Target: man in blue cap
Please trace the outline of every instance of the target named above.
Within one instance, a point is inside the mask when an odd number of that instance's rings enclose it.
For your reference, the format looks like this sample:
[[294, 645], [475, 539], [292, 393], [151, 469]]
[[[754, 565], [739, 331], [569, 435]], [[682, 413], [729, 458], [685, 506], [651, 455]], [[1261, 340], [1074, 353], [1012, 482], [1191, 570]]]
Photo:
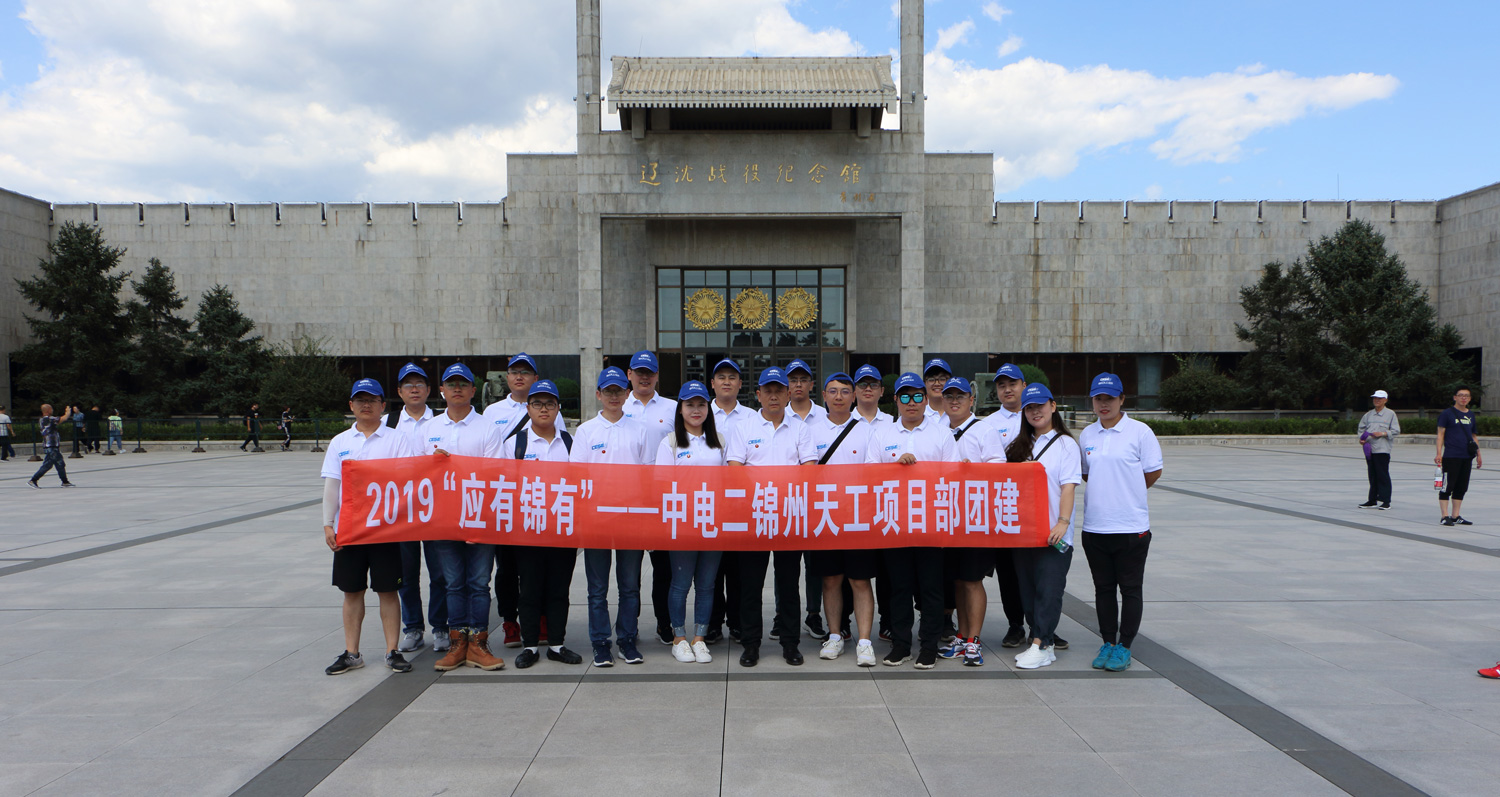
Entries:
[[[952, 607], [956, 608], [958, 621], [956, 640], [939, 650], [941, 658], [962, 658], [965, 666], [982, 666], [984, 662], [982, 643], [980, 638], [987, 602], [983, 579], [994, 571], [995, 548], [982, 547], [953, 547], [945, 549], [945, 580], [953, 585]], [[948, 381], [943, 393], [947, 417], [959, 451], [960, 460], [966, 462], [984, 462], [987, 454], [985, 437], [988, 427], [972, 414], [975, 399], [970, 381], [962, 377], [953, 377]]]
[[323, 524], [325, 543], [333, 553], [333, 585], [343, 593], [343, 624], [345, 649], [325, 671], [329, 675], [337, 675], [365, 666], [360, 650], [360, 633], [365, 614], [364, 591], [370, 587], [377, 593], [385, 643], [387, 667], [397, 672], [409, 672], [413, 667], [397, 649], [400, 623], [400, 610], [397, 592], [402, 586], [401, 550], [398, 543], [381, 543], [345, 546], [340, 544], [337, 534], [344, 462], [417, 456], [419, 452], [409, 437], [381, 423], [384, 400], [383, 387], [374, 379], [360, 379], [352, 386], [349, 405], [356, 419], [354, 426], [335, 436], [328, 444], [321, 472], [324, 481]]
[[[793, 359], [784, 370], [789, 383], [789, 395], [788, 410], [809, 426], [827, 415], [827, 410], [814, 402], [811, 397], [815, 381], [811, 366], [801, 359]], [[804, 554], [806, 581], [806, 615], [804, 626], [812, 638], [822, 640], [827, 638], [828, 633], [824, 628], [821, 616], [822, 600], [821, 582], [812, 563], [811, 557]], [[778, 615], [773, 621], [772, 638], [777, 638], [781, 626], [786, 620]]]
[[943, 393], [948, 381], [953, 375], [952, 369], [946, 361], [940, 358], [932, 358], [927, 361], [923, 369], [923, 377], [925, 389], [927, 394], [926, 405], [924, 412], [926, 418], [941, 421], [945, 421]]
[[[612, 555], [616, 573], [617, 603], [615, 628], [622, 657], [627, 664], [638, 664], [644, 660], [637, 646], [643, 550], [585, 549], [584, 557], [588, 602], [589, 631], [595, 667], [612, 667], [611, 630], [608, 601], [608, 586]], [[600, 409], [597, 415], [578, 426], [569, 460], [580, 463], [653, 464], [655, 451], [646, 451], [646, 431], [639, 422], [624, 415], [623, 406], [631, 388], [625, 374], [619, 367], [610, 366], [602, 370], [597, 381], [596, 396]]]
[[[446, 599], [446, 585], [431, 542], [408, 541], [399, 543], [402, 555], [402, 586], [399, 592], [401, 607], [403, 630], [399, 651], [405, 653], [419, 650], [424, 643], [423, 611], [420, 584], [421, 565], [424, 546], [427, 551], [430, 602], [429, 617], [434, 636], [434, 651], [440, 653], [448, 651], [449, 645]], [[424, 443], [424, 431], [433, 414], [426, 402], [430, 395], [430, 388], [426, 371], [414, 362], [408, 362], [398, 371], [398, 393], [403, 405], [390, 411], [385, 418], [385, 425], [411, 438], [415, 450], [421, 450]]]
[[[735, 642], [740, 640], [740, 596], [737, 552], [725, 551], [722, 555], [715, 583], [715, 597], [708, 633], [704, 636], [707, 644], [714, 644], [723, 638], [722, 626], [727, 622], [730, 636]], [[715, 417], [716, 428], [722, 439], [727, 440], [732, 428], [739, 423], [755, 416], [755, 412], [738, 401], [738, 396], [742, 386], [742, 373], [740, 365], [732, 359], [726, 358], [719, 361], [712, 372], [710, 386], [714, 396], [711, 407]]]
[[[511, 439], [528, 421], [526, 405], [531, 386], [539, 379], [539, 370], [533, 357], [520, 351], [509, 359], [506, 374], [508, 395], [484, 408], [484, 418], [500, 429], [505, 440]], [[521, 646], [520, 629], [518, 623], [519, 578], [516, 560], [518, 545], [497, 545], [494, 587], [497, 614], [501, 622], [504, 647], [515, 648]]]
[[[857, 420], [871, 429], [876, 426], [896, 422], [893, 416], [878, 408], [885, 391], [882, 374], [874, 365], [865, 364], [858, 367], [854, 373], [856, 403], [853, 413]], [[877, 557], [877, 574], [874, 580], [874, 587], [879, 623], [879, 638], [884, 641], [890, 641], [889, 619], [890, 615], [890, 579], [883, 557]]]
[[[782, 369], [771, 366], [760, 373], [756, 395], [761, 408], [758, 415], [736, 426], [729, 436], [726, 447], [726, 459], [729, 466], [796, 465], [817, 461], [806, 425], [786, 408], [789, 393], [787, 377]], [[768, 551], [741, 551], [738, 556], [741, 575], [742, 667], [753, 667], [758, 663], [763, 627], [762, 598], [766, 569], [772, 557]], [[778, 551], [774, 553], [776, 610], [783, 617], [794, 618], [801, 607], [801, 551]], [[804, 659], [798, 648], [800, 633], [794, 621], [786, 623], [779, 636], [784, 660], [791, 665], [801, 665]]]
[[[1016, 438], [1022, 423], [1022, 399], [1026, 386], [1023, 372], [1017, 364], [1006, 362], [996, 371], [993, 386], [1001, 406], [981, 421], [985, 428], [973, 430], [983, 447], [983, 462], [1006, 462], [1006, 447]], [[1025, 618], [1019, 584], [1017, 579], [1012, 548], [995, 548], [991, 551], [994, 561], [995, 575], [1004, 613], [1008, 622], [1008, 629], [1000, 644], [1005, 648], [1019, 648], [1026, 639], [1024, 626]], [[980, 631], [979, 626], [963, 629], [961, 616], [961, 629], [976, 636]], [[1066, 649], [1068, 642], [1058, 639], [1059, 649]]]
[[[673, 432], [677, 410], [676, 401], [660, 395], [656, 390], [659, 380], [659, 363], [655, 354], [648, 350], [641, 350], [632, 355], [628, 375], [633, 390], [623, 406], [623, 414], [634, 419], [643, 426], [646, 436], [646, 449], [653, 456], [662, 439]], [[657, 639], [665, 645], [672, 645], [674, 636], [670, 618], [668, 601], [671, 577], [670, 558], [667, 551], [650, 551], [650, 561], [653, 568], [652, 599], [657, 628]]]
[[[487, 670], [502, 669], [505, 663], [489, 649], [490, 579], [494, 567], [495, 545], [451, 540], [438, 540], [434, 547], [446, 581], [450, 645], [448, 653], [433, 665], [439, 671], [448, 671], [461, 666], [471, 666]], [[443, 370], [440, 389], [447, 406], [444, 412], [434, 417], [426, 426], [427, 452], [447, 456], [500, 457], [503, 449], [500, 427], [486, 421], [472, 406], [475, 391], [474, 376], [464, 363], [456, 363]]]

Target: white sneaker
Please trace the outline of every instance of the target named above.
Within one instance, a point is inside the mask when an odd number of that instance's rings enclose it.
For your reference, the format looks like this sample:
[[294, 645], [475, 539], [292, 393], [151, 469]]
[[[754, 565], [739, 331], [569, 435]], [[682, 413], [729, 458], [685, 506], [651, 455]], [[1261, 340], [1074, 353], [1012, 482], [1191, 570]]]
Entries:
[[1023, 669], [1035, 669], [1049, 665], [1057, 660], [1051, 646], [1043, 648], [1034, 643], [1029, 648], [1017, 657], [1016, 666]]
[[842, 638], [836, 639], [830, 637], [821, 647], [819, 655], [821, 659], [828, 660], [832, 660], [837, 659], [844, 649], [844, 642]]
[[411, 630], [404, 633], [396, 650], [401, 653], [407, 653], [419, 650], [424, 646], [424, 636], [422, 631], [418, 630]]
[[877, 661], [872, 644], [867, 641], [858, 644], [856, 649], [857, 665], [861, 667], [872, 667], [876, 665]]
[[436, 653], [444, 653], [449, 651], [451, 646], [451, 642], [449, 634], [445, 633], [442, 634], [434, 633], [432, 650]]
[[681, 662], [690, 663], [696, 662], [697, 659], [690, 644], [685, 639], [675, 643], [672, 647], [672, 652], [675, 659]]
[[696, 663], [711, 663], [713, 660], [706, 642], [700, 641], [692, 644], [692, 651], [695, 657]]

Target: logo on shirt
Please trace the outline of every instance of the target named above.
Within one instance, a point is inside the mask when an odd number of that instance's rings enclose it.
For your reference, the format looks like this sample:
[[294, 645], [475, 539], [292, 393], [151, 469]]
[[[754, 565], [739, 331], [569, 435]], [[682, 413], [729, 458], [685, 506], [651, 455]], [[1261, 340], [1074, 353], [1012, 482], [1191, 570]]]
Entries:
[[595, 444], [591, 446], [591, 450], [598, 451], [602, 451], [606, 444], [602, 443], [598, 443], [600, 444]]
[[691, 458], [691, 453], [685, 451], [677, 453], [676, 458]]
[[753, 439], [748, 442], [756, 447], [762, 442], [762, 439]]
[[442, 436], [433, 436], [435, 437], [430, 437], [428, 441], [434, 443], [438, 443], [442, 441]]
[[1089, 446], [1084, 448], [1085, 455], [1091, 454], [1095, 450], [1095, 446]]
[[524, 455], [523, 460], [538, 460], [538, 455], [533, 453], [528, 453]]
[[349, 450], [338, 452], [337, 457], [342, 458], [347, 456], [352, 452]]

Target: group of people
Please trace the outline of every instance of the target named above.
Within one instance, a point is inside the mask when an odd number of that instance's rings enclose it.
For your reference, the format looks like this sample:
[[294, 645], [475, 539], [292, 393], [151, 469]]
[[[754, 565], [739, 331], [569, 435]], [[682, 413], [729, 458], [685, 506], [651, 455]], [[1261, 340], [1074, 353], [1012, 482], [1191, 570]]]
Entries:
[[[1472, 401], [1472, 389], [1461, 385], [1455, 391], [1452, 405], [1441, 412], [1436, 423], [1435, 480], [1441, 514], [1439, 524], [1445, 526], [1467, 526], [1474, 525], [1460, 514], [1474, 468], [1482, 468], [1482, 453], [1477, 438], [1477, 414], [1468, 407]], [[1375, 390], [1371, 397], [1372, 408], [1362, 416], [1358, 426], [1358, 441], [1365, 455], [1369, 486], [1366, 500], [1357, 507], [1364, 509], [1389, 510], [1392, 497], [1392, 483], [1389, 471], [1393, 443], [1402, 430], [1397, 413], [1387, 406], [1389, 395], [1385, 390]]]
[[[260, 406], [258, 402], [253, 402], [242, 418], [242, 422], [246, 432], [246, 436], [240, 447], [241, 451], [249, 450], [257, 453], [265, 451], [261, 446], [261, 431]], [[281, 448], [282, 452], [290, 451], [292, 440], [292, 426], [296, 419], [291, 408], [288, 404], [281, 413], [276, 429], [282, 433], [283, 437]]]
[[[984, 665], [985, 578], [995, 576], [1006, 621], [1001, 648], [1019, 648], [1017, 667], [1047, 667], [1069, 644], [1057, 634], [1066, 577], [1073, 557], [1077, 486], [1086, 481], [1080, 542], [1089, 561], [1103, 643], [1091, 664], [1098, 670], [1127, 670], [1142, 614], [1142, 584], [1151, 535], [1146, 491], [1162, 473], [1161, 449], [1149, 427], [1126, 416], [1120, 377], [1100, 373], [1089, 388], [1096, 420], [1074, 438], [1046, 384], [1026, 383], [1020, 367], [1007, 363], [994, 374], [1000, 409], [983, 419], [974, 416], [975, 388], [939, 358], [895, 379], [895, 416], [879, 410], [886, 388], [877, 368], [825, 375], [818, 405], [814, 369], [800, 360], [756, 374], [755, 409], [738, 403], [745, 371], [731, 358], [715, 364], [708, 381], [683, 384], [675, 401], [658, 394], [658, 358], [643, 349], [624, 368], [606, 367], [596, 381], [599, 412], [570, 434], [560, 421], [561, 397], [554, 382], [540, 378], [535, 359], [521, 352], [507, 362], [507, 396], [480, 411], [474, 408], [475, 377], [462, 362], [446, 367], [438, 381], [446, 409], [435, 415], [427, 404], [432, 384], [424, 368], [409, 362], [397, 375], [401, 406], [387, 413], [384, 390], [376, 380], [360, 379], [350, 391], [355, 425], [332, 440], [323, 464], [325, 542], [334, 553], [333, 584], [344, 593], [345, 649], [325, 671], [332, 676], [364, 666], [359, 644], [366, 588], [378, 593], [388, 668], [405, 673], [413, 666], [404, 656], [425, 646], [420, 580], [425, 556], [436, 670], [504, 668], [490, 638], [491, 583], [504, 647], [520, 649], [513, 666], [528, 669], [543, 659], [577, 665], [585, 658], [564, 645], [577, 549], [479, 544], [446, 540], [341, 546], [336, 533], [343, 461], [413, 456], [483, 456], [522, 460], [696, 467], [941, 462], [1039, 462], [1045, 471], [1048, 494], [1047, 545], [1035, 548], [908, 548], [823, 551], [583, 551], [592, 665], [600, 667], [643, 662], [639, 630], [643, 561], [651, 556], [656, 636], [679, 662], [710, 663], [710, 646], [727, 636], [741, 646], [740, 666], [756, 667], [765, 633], [762, 597], [768, 568], [774, 570], [774, 616], [769, 633], [789, 665], [802, 665], [802, 630], [819, 642], [819, 658], [836, 661], [852, 643], [855, 665], [935, 667], [939, 658]], [[612, 570], [616, 603], [612, 622], [609, 600]], [[890, 643], [884, 657], [876, 658], [875, 641]], [[805, 587], [807, 615], [800, 625]]]

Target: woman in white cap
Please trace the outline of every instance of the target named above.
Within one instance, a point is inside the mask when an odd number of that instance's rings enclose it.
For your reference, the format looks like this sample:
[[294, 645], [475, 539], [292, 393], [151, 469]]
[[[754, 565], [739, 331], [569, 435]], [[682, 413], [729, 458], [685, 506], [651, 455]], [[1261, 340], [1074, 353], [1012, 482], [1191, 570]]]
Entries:
[[[668, 611], [674, 636], [672, 647], [673, 657], [682, 662], [710, 663], [712, 658], [705, 640], [713, 608], [714, 588], [722, 553], [717, 551], [673, 551], [667, 552], [672, 570], [668, 598]], [[673, 431], [662, 439], [656, 452], [655, 464], [659, 466], [725, 466], [725, 447], [716, 427], [714, 414], [710, 409], [710, 393], [702, 382], [694, 380], [683, 385], [679, 392]], [[694, 593], [694, 634], [690, 644], [686, 634], [686, 600], [690, 587]]]
[[1073, 513], [1076, 487], [1082, 482], [1079, 447], [1069, 432], [1048, 387], [1037, 382], [1028, 384], [1022, 398], [1023, 423], [1015, 438], [1006, 449], [1007, 461], [1015, 463], [1035, 461], [1042, 464], [1046, 473], [1049, 511], [1049, 531], [1045, 547], [1014, 549], [1014, 561], [1026, 619], [1032, 634], [1031, 646], [1015, 657], [1017, 668], [1036, 669], [1055, 662], [1054, 637], [1061, 615], [1063, 593], [1073, 553]]

